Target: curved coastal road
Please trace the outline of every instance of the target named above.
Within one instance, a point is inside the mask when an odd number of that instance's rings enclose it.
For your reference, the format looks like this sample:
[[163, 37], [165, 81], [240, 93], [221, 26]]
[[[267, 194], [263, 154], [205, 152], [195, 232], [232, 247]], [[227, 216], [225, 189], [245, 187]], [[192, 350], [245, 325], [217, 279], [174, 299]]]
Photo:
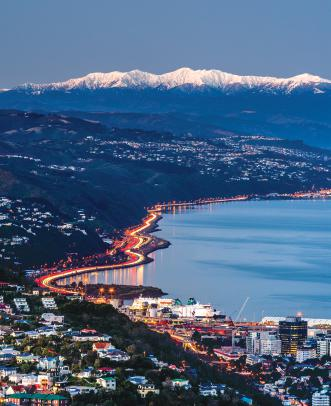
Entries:
[[70, 289], [54, 286], [54, 282], [59, 279], [66, 277], [88, 272], [109, 269], [115, 269], [140, 265], [145, 262], [146, 256], [136, 251], [151, 242], [151, 237], [139, 234], [151, 228], [153, 224], [157, 221], [160, 215], [154, 212], [150, 212], [147, 217], [143, 220], [142, 224], [132, 229], [128, 229], [125, 233], [125, 244], [122, 250], [129, 258], [128, 260], [117, 264], [75, 268], [49, 274], [36, 279], [36, 283], [41, 287], [46, 288], [54, 292], [62, 294], [72, 294], [76, 292]]
[[170, 207], [179, 207], [183, 206], [187, 207], [199, 204], [222, 203], [236, 201], [247, 200], [249, 196], [237, 196], [230, 198], [219, 198], [198, 200], [190, 202], [182, 202], [178, 203], [174, 202], [163, 204], [158, 204], [154, 206], [143, 220], [141, 224], [134, 228], [125, 230], [125, 236], [123, 239], [123, 246], [122, 251], [126, 254], [128, 258], [126, 261], [116, 264], [74, 268], [48, 274], [36, 279], [35, 282], [41, 287], [46, 288], [54, 292], [62, 294], [72, 294], [77, 293], [73, 290], [68, 288], [54, 286], [54, 282], [65, 277], [72, 276], [83, 273], [109, 269], [116, 269], [135, 266], [143, 264], [146, 260], [146, 256], [138, 251], [144, 246], [150, 243], [152, 239], [149, 235], [142, 234], [151, 228], [160, 217], [161, 209], [167, 209]]

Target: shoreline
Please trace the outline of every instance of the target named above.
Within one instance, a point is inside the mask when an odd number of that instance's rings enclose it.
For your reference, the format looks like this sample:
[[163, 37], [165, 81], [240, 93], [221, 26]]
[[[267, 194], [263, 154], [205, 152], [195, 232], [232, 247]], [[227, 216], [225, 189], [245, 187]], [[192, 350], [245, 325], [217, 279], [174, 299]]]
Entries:
[[55, 282], [68, 277], [102, 270], [121, 269], [144, 265], [154, 261], [148, 256], [153, 252], [162, 249], [168, 248], [171, 244], [170, 242], [151, 235], [157, 229], [158, 223], [162, 218], [162, 210], [178, 208], [193, 207], [199, 205], [213, 204], [239, 201], [262, 200], [301, 200], [331, 198], [331, 189], [324, 189], [317, 192], [298, 192], [291, 194], [278, 194], [242, 196], [236, 196], [228, 198], [213, 198], [199, 199], [188, 202], [173, 202], [157, 204], [147, 209], [147, 216], [143, 218], [139, 225], [125, 229], [123, 237], [120, 241], [121, 251], [125, 253], [129, 259], [121, 263], [96, 266], [75, 268], [44, 275], [34, 280], [38, 286], [45, 288], [56, 293], [68, 295], [76, 294], [78, 293], [66, 287], [59, 287]]
[[[170, 246], [170, 242], [150, 235], [156, 227], [158, 222], [162, 217], [160, 213], [154, 211], [149, 213], [138, 226], [132, 227], [125, 230], [123, 240], [121, 240], [121, 244], [125, 246], [121, 250], [127, 255], [129, 259], [121, 263], [97, 266], [75, 268], [44, 275], [34, 280], [38, 286], [60, 294], [69, 295], [76, 294], [76, 292], [68, 288], [63, 287], [59, 287], [55, 284], [57, 280], [72, 276], [101, 270], [120, 269], [143, 265], [153, 261], [148, 255], [154, 251], [166, 248]], [[153, 240], [158, 245], [150, 245]], [[145, 248], [142, 253], [138, 251]]]
[[[150, 297], [157, 298], [168, 295], [168, 293], [159, 288], [152, 286], [138, 285], [106, 284], [100, 283], [95, 284], [87, 284], [80, 288], [76, 288], [76, 294], [82, 294], [81, 290], [84, 290], [84, 295], [87, 301], [92, 301], [95, 303], [107, 303], [108, 301], [117, 300], [121, 301], [128, 300], [133, 300], [141, 295]], [[69, 288], [71, 286], [64, 286]]]

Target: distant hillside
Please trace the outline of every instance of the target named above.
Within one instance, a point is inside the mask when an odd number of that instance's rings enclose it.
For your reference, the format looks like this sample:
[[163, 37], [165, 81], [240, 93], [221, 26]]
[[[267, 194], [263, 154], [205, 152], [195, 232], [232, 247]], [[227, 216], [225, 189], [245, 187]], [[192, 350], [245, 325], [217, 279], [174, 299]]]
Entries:
[[250, 136], [231, 133], [219, 134], [212, 139], [168, 132], [110, 128], [94, 122], [62, 115], [28, 113], [16, 111], [1, 111], [0, 119], [0, 194], [18, 198], [40, 198], [46, 200], [59, 210], [68, 215], [80, 208], [97, 217], [100, 223], [116, 228], [136, 222], [144, 213], [144, 206], [160, 201], [244, 193], [259, 193], [305, 189], [313, 187], [326, 187], [330, 185], [329, 175], [331, 156], [329, 152], [308, 147], [301, 142], [287, 141], [276, 138]]
[[162, 130], [160, 125], [155, 128], [155, 117], [159, 116], [171, 131], [178, 132], [182, 130], [191, 132], [198, 137], [204, 131], [211, 134], [219, 128], [223, 130], [246, 134], [260, 134], [302, 140], [309, 145], [327, 148], [331, 148], [331, 81], [307, 74], [299, 75], [287, 79], [279, 78], [234, 75], [218, 71], [195, 71], [185, 68], [161, 76], [139, 71], [125, 72], [96, 73], [63, 82], [42, 85], [36, 84], [28, 84], [0, 93], [0, 108], [6, 109], [11, 108], [44, 112], [57, 111], [101, 112], [110, 113], [137, 113], [146, 117], [144, 124], [140, 117], [130, 115], [130, 127]]

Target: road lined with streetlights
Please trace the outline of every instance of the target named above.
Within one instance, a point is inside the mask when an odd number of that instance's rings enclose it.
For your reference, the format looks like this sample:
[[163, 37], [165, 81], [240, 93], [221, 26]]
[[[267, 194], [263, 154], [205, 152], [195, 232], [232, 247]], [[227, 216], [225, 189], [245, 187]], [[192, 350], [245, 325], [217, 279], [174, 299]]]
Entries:
[[41, 276], [35, 280], [38, 286], [42, 287], [59, 294], [75, 294], [76, 290], [65, 287], [56, 286], [55, 282], [60, 279], [84, 273], [102, 270], [121, 269], [119, 268], [132, 267], [146, 263], [146, 254], [140, 252], [142, 248], [148, 246], [152, 240], [152, 237], [146, 234], [161, 217], [161, 211], [171, 208], [182, 207], [188, 207], [196, 205], [219, 203], [247, 200], [249, 196], [236, 196], [229, 198], [214, 198], [200, 199], [189, 202], [174, 202], [157, 204], [148, 210], [148, 214], [143, 220], [141, 224], [135, 227], [125, 230], [123, 240], [119, 243], [120, 250], [129, 258], [123, 262], [109, 265], [92, 266], [73, 268], [62, 271], [54, 272]]
[[83, 273], [109, 269], [115, 269], [140, 265], [144, 263], [146, 259], [145, 255], [136, 251], [149, 244], [152, 239], [149, 235], [139, 235], [142, 233], [150, 229], [160, 217], [159, 212], [149, 212], [148, 216], [144, 218], [142, 224], [134, 228], [126, 230], [124, 240], [124, 244], [122, 250], [129, 258], [125, 261], [117, 264], [75, 268], [49, 274], [36, 279], [36, 283], [41, 287], [46, 288], [54, 292], [62, 294], [72, 294], [77, 293], [72, 289], [54, 286], [54, 284], [57, 280]]

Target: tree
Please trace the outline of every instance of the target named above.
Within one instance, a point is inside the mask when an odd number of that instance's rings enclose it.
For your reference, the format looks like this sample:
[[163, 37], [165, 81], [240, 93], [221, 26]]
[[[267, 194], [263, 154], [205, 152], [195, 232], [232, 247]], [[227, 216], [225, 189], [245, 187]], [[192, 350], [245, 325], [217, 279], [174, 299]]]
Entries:
[[192, 340], [198, 343], [201, 343], [201, 335], [196, 329], [193, 333], [191, 339], [192, 337]]
[[96, 358], [95, 362], [94, 363], [94, 367], [95, 369], [99, 369], [101, 366], [101, 362], [99, 358]]

